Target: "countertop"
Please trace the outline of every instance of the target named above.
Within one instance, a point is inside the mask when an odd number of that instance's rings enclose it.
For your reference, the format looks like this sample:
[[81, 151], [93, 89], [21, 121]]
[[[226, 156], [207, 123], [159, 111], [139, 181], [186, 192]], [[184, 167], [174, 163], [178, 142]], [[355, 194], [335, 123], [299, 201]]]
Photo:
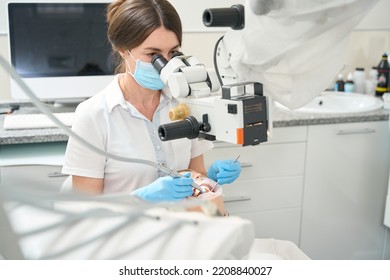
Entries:
[[[389, 110], [382, 109], [366, 113], [344, 114], [307, 114], [292, 112], [290, 112], [271, 106], [271, 112], [273, 126], [274, 128], [283, 127], [316, 125], [342, 123], [361, 122], [384, 121], [389, 120]], [[0, 145], [36, 143], [57, 142], [68, 141], [68, 136], [63, 130], [58, 128], [42, 129], [10, 130], [4, 130], [3, 125], [4, 115], [0, 115]], [[21, 108], [14, 113], [39, 113], [39, 110], [32, 104], [27, 102], [25, 103], [0, 103], [0, 109], [3, 111], [11, 105], [19, 105]], [[52, 107], [54, 112], [72, 111], [75, 108], [58, 108]], [[50, 103], [48, 106], [52, 106]]]

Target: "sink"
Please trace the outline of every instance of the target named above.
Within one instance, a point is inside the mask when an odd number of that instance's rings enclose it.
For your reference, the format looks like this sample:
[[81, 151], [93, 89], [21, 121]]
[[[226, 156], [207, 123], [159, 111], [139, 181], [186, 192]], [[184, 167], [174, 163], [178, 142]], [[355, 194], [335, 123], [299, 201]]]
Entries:
[[362, 94], [358, 93], [353, 93], [330, 91], [325, 91], [319, 96], [318, 96], [304, 106], [295, 110], [291, 110], [279, 103], [275, 101], [275, 106], [280, 109], [292, 112], [312, 114], [339, 114], [358, 113], [369, 112], [377, 110], [383, 108], [383, 101], [379, 98], [369, 95]]

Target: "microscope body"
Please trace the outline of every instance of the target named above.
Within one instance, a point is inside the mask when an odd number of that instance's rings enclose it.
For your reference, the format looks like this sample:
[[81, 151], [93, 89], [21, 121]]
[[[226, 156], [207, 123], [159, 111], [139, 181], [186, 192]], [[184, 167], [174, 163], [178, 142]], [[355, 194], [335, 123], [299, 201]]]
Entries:
[[158, 130], [160, 138], [165, 141], [186, 137], [190, 139], [199, 138], [212, 141], [216, 140], [244, 146], [258, 144], [267, 141], [268, 117], [266, 99], [263, 94], [263, 86], [259, 83], [245, 82], [222, 86], [222, 92], [214, 70], [206, 69], [195, 57], [178, 54], [168, 62], [163, 57], [156, 55], [151, 62], [159, 73], [162, 80], [169, 88], [172, 95], [180, 101], [179, 107], [171, 110], [169, 116], [173, 122], [161, 125]]
[[215, 140], [244, 146], [251, 145], [256, 145], [267, 141], [268, 120], [266, 98], [260, 94], [262, 90], [261, 84], [255, 83], [239, 83], [241, 84], [228, 85], [222, 86], [222, 95], [216, 95], [200, 98], [190, 98], [180, 99], [187, 107], [191, 115], [196, 118], [200, 125], [198, 138], [209, 140]]

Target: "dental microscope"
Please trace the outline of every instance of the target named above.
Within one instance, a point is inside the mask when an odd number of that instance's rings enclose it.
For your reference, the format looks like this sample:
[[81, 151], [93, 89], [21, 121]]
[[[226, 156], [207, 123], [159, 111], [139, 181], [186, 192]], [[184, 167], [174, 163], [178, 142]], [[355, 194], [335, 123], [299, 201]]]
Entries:
[[[217, 140], [244, 146], [259, 144], [268, 140], [268, 123], [267, 100], [263, 93], [263, 85], [257, 82], [245, 81], [238, 81], [234, 74], [223, 73], [222, 77], [218, 70], [221, 63], [225, 65], [230, 55], [219, 44], [221, 40], [217, 43], [214, 60], [220, 60], [214, 65], [215, 69], [208, 69], [193, 56], [187, 56], [179, 52], [169, 61], [160, 55], [155, 55], [152, 60], [153, 65], [160, 75], [162, 80], [170, 90], [172, 96], [179, 99], [180, 105], [169, 112], [169, 117], [173, 122], [161, 125], [158, 130], [160, 140], [167, 141], [182, 138], [194, 139], [199, 138], [212, 141]], [[234, 5], [229, 8], [208, 9], [204, 11], [203, 22], [207, 27], [216, 26], [230, 27], [236, 30], [244, 28], [244, 5]], [[224, 82], [221, 77], [226, 78]]]

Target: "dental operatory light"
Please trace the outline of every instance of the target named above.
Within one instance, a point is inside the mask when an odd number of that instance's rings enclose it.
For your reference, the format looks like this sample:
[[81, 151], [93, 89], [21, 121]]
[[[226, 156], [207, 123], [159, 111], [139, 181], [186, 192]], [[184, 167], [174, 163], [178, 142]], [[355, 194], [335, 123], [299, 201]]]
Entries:
[[343, 59], [347, 45], [349, 35], [369, 11], [374, 7], [378, 0], [360, 0], [340, 1], [336, 0], [322, 1], [314, 1], [298, 0], [294, 1], [278, 0], [246, 0], [243, 6], [235, 5], [228, 8], [218, 8], [206, 9], [203, 14], [204, 25], [210, 28], [217, 27], [227, 27], [228, 29], [216, 43], [214, 53], [214, 67], [221, 85], [226, 85], [243, 82], [257, 82], [263, 85], [264, 94], [268, 100], [274, 100], [292, 110], [300, 108], [321, 94], [326, 89], [343, 66]]

